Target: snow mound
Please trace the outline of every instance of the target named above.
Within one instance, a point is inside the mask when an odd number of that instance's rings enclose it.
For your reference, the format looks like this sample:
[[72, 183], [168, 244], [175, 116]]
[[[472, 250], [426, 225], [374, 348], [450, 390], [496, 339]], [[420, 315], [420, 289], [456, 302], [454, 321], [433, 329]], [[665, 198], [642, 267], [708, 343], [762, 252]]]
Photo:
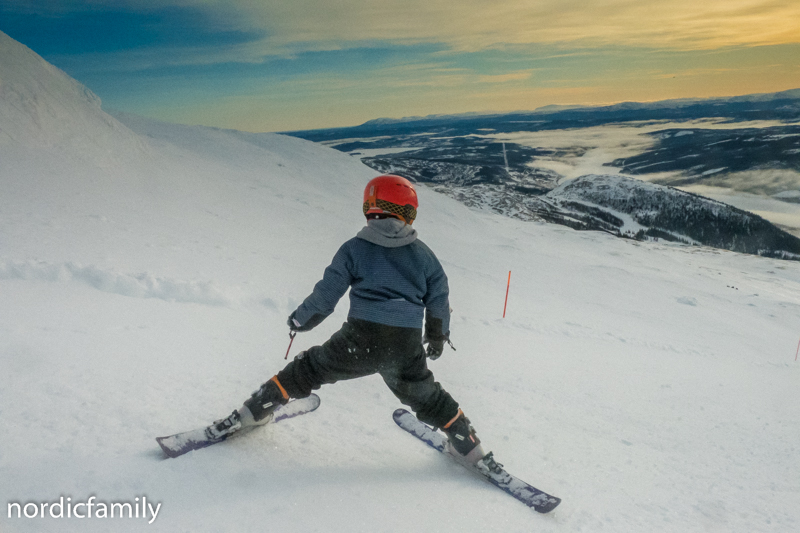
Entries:
[[64, 155], [76, 154], [88, 151], [95, 155], [100, 151], [105, 156], [93, 162], [106, 165], [112, 159], [119, 156], [118, 151], [140, 151], [143, 147], [136, 135], [112, 117], [102, 111], [100, 99], [88, 89], [49, 63], [25, 46], [0, 31], [0, 151], [6, 159], [19, 147], [51, 150]]
[[213, 282], [185, 281], [159, 277], [147, 273], [133, 274], [122, 274], [92, 266], [82, 266], [71, 263], [51, 264], [51, 263], [30, 261], [23, 263], [8, 262], [0, 263], [0, 279], [39, 280], [54, 282], [64, 282], [73, 281], [86, 284], [100, 291], [137, 298], [156, 298], [168, 301], [219, 306], [231, 305], [231, 301]]

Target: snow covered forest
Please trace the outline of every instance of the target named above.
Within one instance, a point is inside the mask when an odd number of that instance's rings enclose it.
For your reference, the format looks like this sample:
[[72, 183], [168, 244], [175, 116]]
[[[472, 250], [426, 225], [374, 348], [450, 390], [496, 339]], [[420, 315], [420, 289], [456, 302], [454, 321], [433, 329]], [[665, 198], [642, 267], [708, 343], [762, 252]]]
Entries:
[[[419, 186], [420, 206], [415, 228], [444, 264], [451, 290], [453, 350], [430, 364], [439, 382], [458, 399], [488, 450], [515, 475], [564, 500], [554, 513], [541, 516], [399, 430], [390, 417], [399, 404], [379, 378], [343, 382], [318, 390], [322, 403], [318, 411], [176, 459], [165, 459], [154, 438], [201, 426], [228, 414], [283, 365], [288, 342], [286, 317], [307, 296], [341, 243], [362, 228], [361, 191], [375, 171], [345, 153], [298, 138], [167, 124], [105, 112], [96, 96], [25, 47], [0, 32], [0, 424], [4, 429], [0, 457], [0, 532], [157, 531], [491, 532], [787, 532], [800, 530], [800, 363], [794, 360], [800, 334], [800, 264], [673, 242], [640, 242], [472, 209], [425, 186]], [[93, 495], [100, 502], [159, 502], [158, 518], [17, 517], [8, 507], [67, 499], [84, 502]], [[293, 354], [326, 340], [348, 315], [344, 298], [331, 318], [294, 340]], [[506, 318], [502, 314], [509, 270], [511, 281]]]

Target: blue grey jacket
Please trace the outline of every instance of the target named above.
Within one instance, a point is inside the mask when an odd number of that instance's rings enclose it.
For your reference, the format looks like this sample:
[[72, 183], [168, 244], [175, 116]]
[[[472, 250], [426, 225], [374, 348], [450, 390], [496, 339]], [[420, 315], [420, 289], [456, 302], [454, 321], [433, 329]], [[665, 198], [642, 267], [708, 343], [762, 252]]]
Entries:
[[311, 329], [333, 312], [338, 301], [350, 286], [350, 302], [349, 317], [397, 327], [422, 328], [425, 312], [428, 318], [428, 326], [441, 324], [441, 332], [428, 330], [428, 334], [448, 336], [449, 332], [449, 290], [446, 276], [440, 263], [430, 248], [418, 239], [415, 230], [396, 219], [368, 220], [368, 226], [342, 245], [325, 271], [322, 280], [316, 284], [313, 291], [292, 315], [302, 329]]

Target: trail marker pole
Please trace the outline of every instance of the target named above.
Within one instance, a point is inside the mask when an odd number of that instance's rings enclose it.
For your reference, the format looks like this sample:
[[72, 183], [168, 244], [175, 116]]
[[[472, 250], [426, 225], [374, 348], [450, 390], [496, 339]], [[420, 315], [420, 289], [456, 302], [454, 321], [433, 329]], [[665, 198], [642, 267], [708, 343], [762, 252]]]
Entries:
[[800, 342], [799, 340], [798, 347], [796, 354], [795, 361], [797, 361], [798, 357], [798, 353], [800, 353]]
[[[511, 271], [509, 271], [508, 277], [507, 288], [504, 307], [503, 316], [503, 318], [505, 318], [507, 305], [509, 291], [510, 285]], [[799, 348], [800, 350], [800, 345]]]

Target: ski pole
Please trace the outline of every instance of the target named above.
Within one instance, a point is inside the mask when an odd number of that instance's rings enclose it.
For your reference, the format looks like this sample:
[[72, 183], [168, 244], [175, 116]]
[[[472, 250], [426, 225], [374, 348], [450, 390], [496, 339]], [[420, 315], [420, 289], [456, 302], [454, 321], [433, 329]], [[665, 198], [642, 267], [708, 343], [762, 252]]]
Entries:
[[294, 337], [296, 336], [296, 331], [290, 331], [289, 335], [290, 337], [290, 343], [285, 356], [285, 360], [289, 359], [288, 358], [289, 352], [290, 352]]

